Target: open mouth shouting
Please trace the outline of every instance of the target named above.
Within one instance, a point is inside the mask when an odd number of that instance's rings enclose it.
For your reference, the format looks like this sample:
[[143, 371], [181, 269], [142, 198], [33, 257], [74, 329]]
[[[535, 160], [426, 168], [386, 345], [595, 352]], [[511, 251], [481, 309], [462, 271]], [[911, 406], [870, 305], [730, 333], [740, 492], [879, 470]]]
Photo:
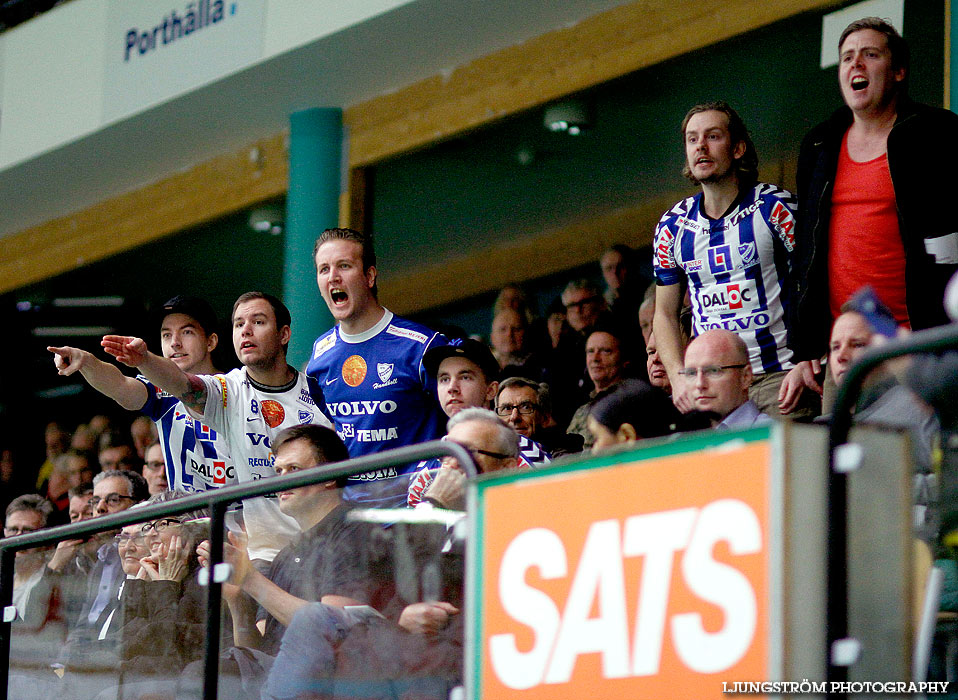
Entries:
[[854, 91], [862, 91], [868, 87], [869, 83], [868, 79], [863, 76], [853, 76], [850, 82], [851, 89]]
[[341, 306], [345, 304], [348, 299], [348, 295], [346, 291], [341, 288], [335, 287], [330, 289], [330, 299], [335, 306]]

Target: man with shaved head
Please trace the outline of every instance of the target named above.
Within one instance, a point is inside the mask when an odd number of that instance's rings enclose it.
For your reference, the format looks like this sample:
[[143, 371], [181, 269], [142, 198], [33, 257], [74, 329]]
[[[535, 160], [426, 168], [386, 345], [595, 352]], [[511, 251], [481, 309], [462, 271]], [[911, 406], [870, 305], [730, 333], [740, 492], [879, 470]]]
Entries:
[[679, 373], [692, 389], [694, 409], [708, 414], [712, 427], [719, 429], [741, 429], [769, 423], [771, 418], [759, 410], [755, 403], [748, 399], [748, 391], [752, 381], [752, 370], [749, 361], [748, 347], [738, 334], [722, 329], [714, 329], [697, 336], [689, 345], [686, 351], [684, 366]]

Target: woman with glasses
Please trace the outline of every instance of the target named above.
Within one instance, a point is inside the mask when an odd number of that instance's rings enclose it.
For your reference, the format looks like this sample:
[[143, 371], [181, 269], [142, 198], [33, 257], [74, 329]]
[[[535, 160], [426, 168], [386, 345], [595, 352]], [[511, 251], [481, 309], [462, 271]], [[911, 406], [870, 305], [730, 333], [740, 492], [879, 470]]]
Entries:
[[[179, 675], [187, 664], [202, 657], [204, 647], [206, 591], [197, 580], [198, 562], [195, 552], [196, 543], [208, 537], [208, 520], [203, 509], [180, 515], [161, 518], [127, 526], [116, 536], [118, 549], [127, 578], [120, 591], [122, 617], [119, 630], [119, 666], [123, 697], [135, 698], [145, 694], [173, 694]], [[153, 495], [143, 506], [170, 501], [188, 495], [180, 490]]]

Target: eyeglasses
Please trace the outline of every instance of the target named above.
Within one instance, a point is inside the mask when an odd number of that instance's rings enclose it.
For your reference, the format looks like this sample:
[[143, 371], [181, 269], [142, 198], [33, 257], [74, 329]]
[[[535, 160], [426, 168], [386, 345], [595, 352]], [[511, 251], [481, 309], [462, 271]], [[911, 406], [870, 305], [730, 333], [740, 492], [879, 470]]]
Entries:
[[588, 304], [596, 303], [600, 300], [600, 296], [593, 296], [576, 302], [572, 302], [564, 304], [565, 309], [570, 309], [574, 307], [580, 308]]
[[8, 528], [4, 527], [3, 532], [4, 532], [4, 536], [9, 537], [37, 532], [39, 528], [24, 527], [14, 528]]
[[89, 508], [94, 511], [100, 503], [101, 501], [105, 501], [108, 506], [114, 507], [119, 505], [123, 499], [134, 501], [134, 497], [119, 494], [117, 493], [112, 493], [103, 498], [95, 496], [89, 500]]
[[723, 376], [728, 369], [740, 369], [745, 368], [748, 364], [730, 364], [719, 366], [708, 366], [696, 368], [692, 367], [683, 368], [678, 372], [680, 376], [690, 379], [695, 379], [700, 372], [707, 378], [712, 379]]
[[181, 519], [171, 518], [164, 518], [143, 525], [140, 532], [144, 535], [148, 535], [152, 532], [159, 534], [166, 531], [172, 527], [181, 525], [182, 523]]
[[[505, 454], [482, 449], [474, 448], [456, 441], [456, 444], [462, 447], [470, 453], [475, 460], [476, 455], [484, 455], [491, 458], [501, 460], [516, 457], [513, 455]], [[442, 462], [447, 462], [455, 458], [448, 455], [444, 455], [440, 460]]]
[[527, 401], [519, 404], [503, 404], [496, 407], [496, 413], [501, 417], [505, 417], [511, 415], [514, 410], [518, 410], [519, 414], [524, 415], [528, 415], [533, 413], [539, 408], [538, 404]]
[[145, 462], [144, 467], [152, 471], [159, 471], [165, 469], [165, 462], [158, 460], [156, 461], [149, 461]]
[[142, 534], [136, 534], [132, 535], [120, 533], [114, 536], [114, 541], [117, 545], [117, 546], [129, 543], [135, 546], [140, 546], [144, 544], [146, 539], [146, 536]]

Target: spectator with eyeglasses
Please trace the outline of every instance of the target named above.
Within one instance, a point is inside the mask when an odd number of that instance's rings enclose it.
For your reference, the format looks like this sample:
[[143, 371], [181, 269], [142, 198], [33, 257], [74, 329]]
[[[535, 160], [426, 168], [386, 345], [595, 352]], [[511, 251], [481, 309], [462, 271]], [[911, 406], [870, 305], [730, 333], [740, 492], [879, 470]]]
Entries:
[[[106, 649], [101, 643], [110, 630], [119, 607], [121, 586], [126, 577], [115, 539], [116, 531], [106, 531], [93, 537], [91, 541], [101, 543], [96, 551], [96, 561], [86, 578], [87, 582], [85, 597], [78, 616], [61, 648], [53, 668], [61, 678], [60, 691], [68, 696], [91, 697], [101, 690], [102, 679], [95, 681], [96, 686], [89, 685], [97, 674], [69, 674], [71, 668], [101, 663], [112, 669], [115, 664], [115, 649]], [[149, 493], [146, 482], [139, 473], [125, 470], [111, 470], [98, 473], [93, 480], [93, 496], [89, 502], [92, 518], [121, 512], [146, 499]]]
[[705, 332], [695, 338], [686, 349], [684, 367], [678, 372], [691, 390], [694, 410], [705, 413], [713, 429], [741, 429], [770, 423], [773, 419], [760, 411], [757, 405], [747, 397], [753, 376], [749, 361], [748, 346], [738, 334], [722, 329], [713, 329]]
[[[15, 572], [13, 598], [12, 603], [17, 611], [17, 619], [21, 625], [36, 628], [43, 622], [51, 593], [51, 588], [42, 584], [42, 575], [48, 548], [35, 548], [17, 551], [15, 558]], [[48, 500], [37, 494], [25, 494], [14, 499], [7, 507], [5, 516], [4, 533], [5, 538], [32, 533], [46, 527], [48, 519], [53, 512], [53, 506]]]
[[[439, 401], [443, 411], [451, 418], [470, 407], [488, 409], [497, 393], [499, 384], [497, 380], [499, 369], [498, 363], [488, 347], [479, 341], [455, 339], [449, 345], [431, 349], [424, 356], [424, 365], [429, 375], [436, 376]], [[440, 466], [438, 459], [421, 461], [408, 489], [407, 504], [412, 507], [418, 504]], [[520, 466], [540, 466], [551, 461], [551, 455], [536, 442], [523, 435], [518, 435]]]
[[[488, 473], [519, 466], [518, 432], [498, 419], [495, 414], [487, 409], [472, 407], [459, 412], [449, 422], [449, 430], [446, 439], [461, 445], [471, 454], [479, 473]], [[448, 509], [465, 510], [465, 473], [455, 458], [447, 456], [442, 458], [440, 468], [423, 491], [421, 502]]]
[[148, 489], [151, 496], [165, 492], [170, 489], [167, 477], [167, 472], [164, 451], [162, 445], [159, 441], [155, 441], [146, 448], [144, 454], [145, 456], [143, 465], [142, 474], [146, 480], [148, 485]]
[[495, 402], [495, 410], [500, 419], [512, 427], [522, 436], [538, 442], [553, 458], [582, 451], [583, 439], [580, 435], [566, 433], [553, 419], [549, 386], [524, 377], [510, 377], [500, 382]]
[[[196, 546], [208, 533], [207, 513], [202, 509], [124, 527], [116, 539], [126, 577], [119, 591], [119, 609], [114, 623], [117, 641], [116, 652], [122, 683], [116, 694], [109, 690], [109, 697], [164, 697], [174, 695], [181, 669], [202, 657], [205, 637], [205, 591], [195, 575], [199, 567]], [[154, 495], [136, 507], [172, 501], [189, 495], [184, 491], [176, 490]]]

